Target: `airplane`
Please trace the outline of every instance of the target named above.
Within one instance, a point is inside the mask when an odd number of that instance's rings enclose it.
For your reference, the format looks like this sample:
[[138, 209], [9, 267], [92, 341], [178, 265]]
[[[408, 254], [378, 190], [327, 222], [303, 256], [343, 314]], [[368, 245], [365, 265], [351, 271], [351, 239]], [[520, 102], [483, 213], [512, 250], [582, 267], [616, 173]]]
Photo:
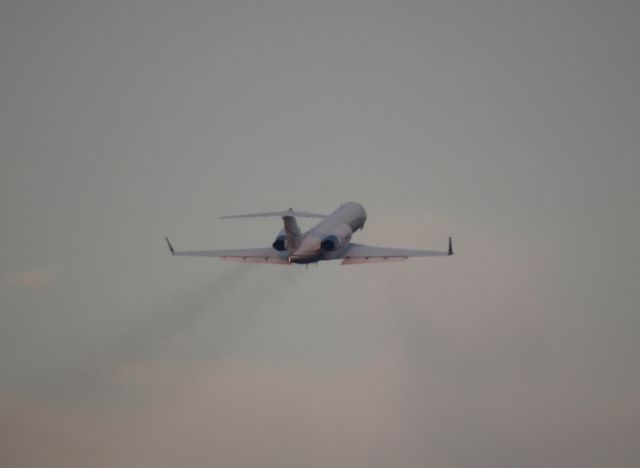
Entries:
[[[245, 263], [257, 263], [287, 265], [296, 264], [309, 264], [329, 260], [342, 260], [341, 265], [406, 261], [410, 257], [436, 257], [453, 255], [452, 239], [449, 237], [448, 251], [417, 250], [368, 246], [351, 242], [352, 235], [358, 230], [362, 230], [367, 219], [366, 211], [362, 205], [352, 201], [343, 204], [332, 213], [328, 215], [297, 211], [290, 209], [282, 211], [222, 216], [221, 219], [263, 217], [282, 217], [284, 226], [277, 235], [271, 247], [239, 249], [191, 251], [176, 251], [167, 237], [165, 239], [171, 254], [175, 256], [206, 257], [216, 257], [226, 261]], [[322, 219], [319, 223], [306, 232], [301, 232], [295, 217], [316, 218]]]

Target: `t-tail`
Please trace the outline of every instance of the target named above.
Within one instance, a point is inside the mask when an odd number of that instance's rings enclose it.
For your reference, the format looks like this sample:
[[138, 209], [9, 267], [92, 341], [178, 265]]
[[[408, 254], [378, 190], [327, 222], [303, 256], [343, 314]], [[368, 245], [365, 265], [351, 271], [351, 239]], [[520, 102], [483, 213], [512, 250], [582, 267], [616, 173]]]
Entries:
[[[281, 217], [284, 224], [284, 231], [286, 238], [284, 245], [285, 249], [290, 252], [294, 251], [299, 246], [301, 238], [301, 231], [297, 222], [296, 217], [323, 218], [327, 217], [328, 215], [307, 212], [297, 211], [290, 208], [285, 211], [268, 212], [245, 214], [229, 215], [220, 217], [223, 219], [248, 218], [259, 217]], [[279, 249], [274, 242], [274, 248]], [[280, 242], [277, 238], [276, 242]]]
[[286, 250], [290, 252], [294, 251], [300, 245], [301, 231], [295, 217], [296, 216], [286, 215], [282, 217], [284, 225], [284, 229], [286, 237], [285, 246]]

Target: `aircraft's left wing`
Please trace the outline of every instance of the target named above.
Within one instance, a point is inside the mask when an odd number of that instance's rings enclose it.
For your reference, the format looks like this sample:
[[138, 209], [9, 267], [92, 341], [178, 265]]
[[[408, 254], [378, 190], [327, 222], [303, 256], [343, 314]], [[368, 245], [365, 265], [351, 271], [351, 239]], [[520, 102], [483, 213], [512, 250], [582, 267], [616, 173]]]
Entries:
[[343, 259], [342, 264], [351, 264], [376, 263], [406, 261], [410, 257], [436, 257], [453, 255], [453, 248], [451, 238], [449, 238], [449, 251], [443, 251], [417, 250], [407, 249], [376, 247], [352, 243], [345, 250], [343, 254], [339, 257]]
[[242, 249], [210, 250], [194, 251], [175, 251], [168, 238], [164, 237], [172, 255], [177, 256], [207, 257], [220, 258], [224, 261], [246, 263], [265, 263], [289, 265], [286, 252], [282, 253], [270, 247]]

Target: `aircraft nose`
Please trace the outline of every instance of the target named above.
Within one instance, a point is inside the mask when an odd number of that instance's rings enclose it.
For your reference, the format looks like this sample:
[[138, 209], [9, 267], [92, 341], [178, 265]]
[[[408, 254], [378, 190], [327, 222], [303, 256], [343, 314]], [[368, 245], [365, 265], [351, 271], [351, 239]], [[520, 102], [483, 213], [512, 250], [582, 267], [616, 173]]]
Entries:
[[295, 253], [288, 256], [288, 258], [289, 262], [293, 262], [307, 260], [312, 258], [316, 255], [312, 254], [303, 254]]
[[299, 247], [295, 251], [291, 253], [288, 257], [289, 262], [296, 263], [310, 261], [317, 258], [320, 250], [319, 242], [317, 242], [313, 239], [305, 239]]
[[317, 256], [302, 256], [290, 255], [288, 258], [289, 263], [302, 264], [316, 263], [321, 259]]

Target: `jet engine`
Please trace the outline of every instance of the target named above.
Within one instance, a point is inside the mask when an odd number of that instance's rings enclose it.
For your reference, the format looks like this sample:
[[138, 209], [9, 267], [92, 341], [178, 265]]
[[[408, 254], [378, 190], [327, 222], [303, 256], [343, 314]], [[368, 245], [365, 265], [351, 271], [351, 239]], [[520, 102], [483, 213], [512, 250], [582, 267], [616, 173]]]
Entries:
[[321, 242], [321, 248], [326, 251], [331, 252], [343, 247], [349, 242], [351, 238], [352, 232], [349, 226], [345, 224], [335, 227], [329, 235], [325, 236]]
[[286, 240], [287, 238], [285, 232], [284, 234], [284, 229], [280, 231], [272, 245], [273, 248], [278, 251], [282, 251], [286, 250]]
[[331, 235], [324, 238], [321, 243], [321, 247], [323, 250], [330, 251], [334, 251], [338, 245], [339, 241], [337, 237], [333, 235]]

